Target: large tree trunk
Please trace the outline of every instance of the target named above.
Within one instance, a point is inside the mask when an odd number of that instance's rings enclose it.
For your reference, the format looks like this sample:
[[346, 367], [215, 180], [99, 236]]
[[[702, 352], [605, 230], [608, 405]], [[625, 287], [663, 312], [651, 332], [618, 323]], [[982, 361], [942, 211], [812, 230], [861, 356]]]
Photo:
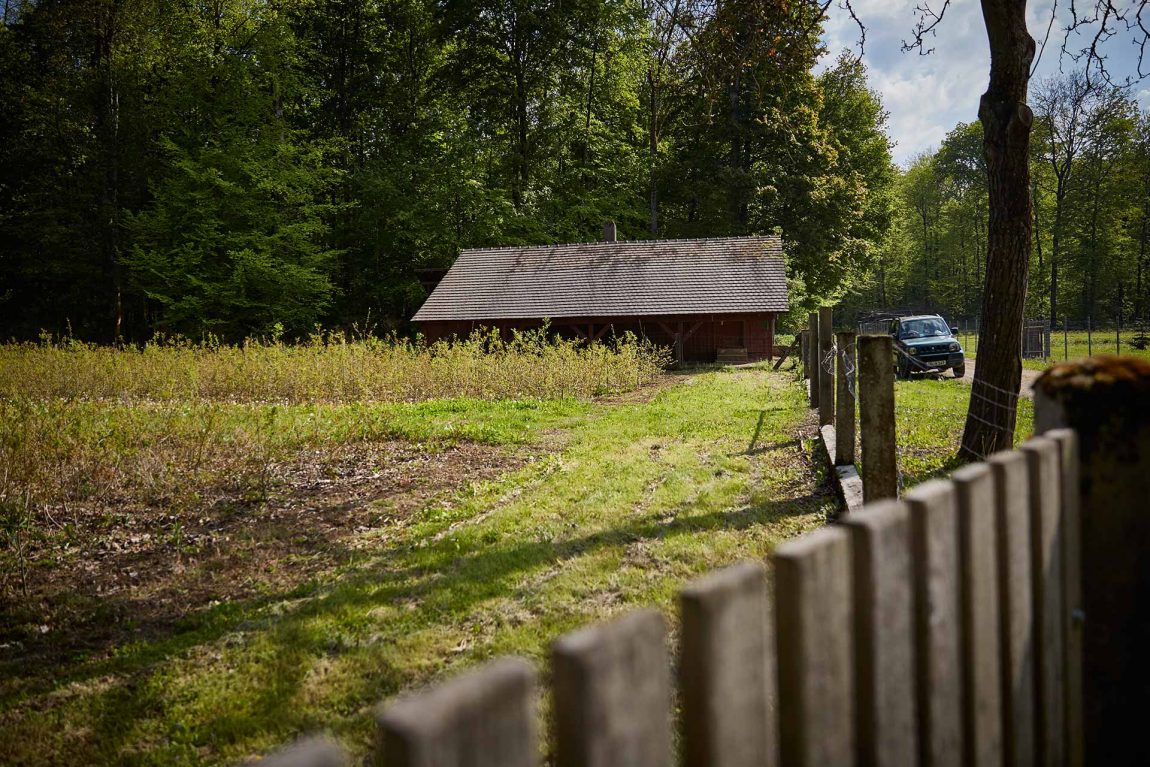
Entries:
[[1032, 219], [1029, 176], [1029, 142], [1033, 115], [1026, 103], [1030, 67], [1036, 47], [1026, 28], [1026, 0], [981, 0], [991, 53], [990, 84], [980, 103], [979, 117], [984, 129], [984, 148], [989, 186], [988, 254], [977, 363], [961, 450], [965, 458], [980, 457], [1012, 446], [1016, 417], [1016, 401], [1021, 381], [1021, 338], [1031, 250]]

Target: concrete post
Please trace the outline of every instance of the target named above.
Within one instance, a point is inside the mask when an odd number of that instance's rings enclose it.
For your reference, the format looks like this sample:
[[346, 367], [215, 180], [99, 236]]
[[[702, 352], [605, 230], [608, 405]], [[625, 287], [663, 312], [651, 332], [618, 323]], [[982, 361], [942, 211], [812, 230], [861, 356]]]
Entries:
[[800, 346], [800, 353], [802, 376], [803, 381], [810, 379], [809, 358], [809, 331], [805, 329], [799, 330]]
[[809, 313], [808, 318], [809, 336], [808, 351], [810, 378], [808, 389], [809, 401], [809, 406], [814, 409], [819, 408], [819, 371], [818, 356], [820, 345], [818, 317], [817, 313]]
[[859, 379], [858, 383], [860, 432], [863, 463], [862, 472], [864, 503], [870, 503], [880, 499], [897, 497], [897, 470], [894, 402], [893, 339], [887, 335], [863, 335], [858, 338]]
[[1037, 434], [1065, 426], [1077, 432], [1079, 443], [1080, 554], [1083, 625], [1083, 709], [1085, 764], [1127, 765], [1150, 764], [1150, 741], [1144, 734], [1145, 711], [1150, 710], [1150, 623], [1145, 612], [1150, 603], [1150, 569], [1144, 560], [1150, 548], [1150, 395], [1150, 362], [1135, 358], [1101, 357], [1054, 365], [1035, 384], [1035, 425]]
[[836, 367], [837, 371], [835, 405], [836, 454], [833, 458], [835, 465], [847, 465], [855, 463], [855, 393], [857, 389], [856, 352], [855, 348], [856, 336], [854, 332], [847, 331], [836, 333], [838, 352], [836, 356]]
[[834, 339], [832, 311], [832, 307], [820, 307], [818, 314], [819, 336], [818, 366], [819, 370], [819, 422], [820, 426], [834, 423], [835, 409], [835, 369], [833, 353]]

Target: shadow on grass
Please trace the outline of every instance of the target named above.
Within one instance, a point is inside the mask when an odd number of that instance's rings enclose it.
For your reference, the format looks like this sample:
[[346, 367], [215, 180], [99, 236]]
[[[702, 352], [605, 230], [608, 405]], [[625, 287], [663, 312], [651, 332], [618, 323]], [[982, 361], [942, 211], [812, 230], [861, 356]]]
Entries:
[[[316, 627], [346, 623], [350, 616], [364, 616], [377, 605], [417, 604], [398, 621], [413, 628], [457, 623], [478, 604], [495, 597], [527, 594], [519, 579], [540, 568], [559, 566], [600, 549], [648, 540], [663, 540], [713, 530], [740, 530], [814, 512], [826, 498], [814, 493], [796, 499], [755, 503], [720, 512], [690, 515], [694, 503], [686, 501], [655, 516], [556, 542], [532, 542], [477, 548], [461, 553], [450, 536], [422, 548], [406, 547], [358, 564], [327, 588], [301, 587], [285, 593], [214, 608], [201, 615], [187, 631], [134, 648], [113, 659], [71, 669], [24, 690], [22, 698], [73, 682], [93, 681], [111, 675], [121, 676], [86, 703], [98, 716], [83, 740], [111, 761], [118, 759], [122, 747], [140, 737], [132, 723], [153, 716], [179, 731], [167, 733], [166, 753], [173, 758], [187, 749], [218, 747], [262, 736], [280, 739], [324, 723], [300, 719], [297, 699], [316, 658], [358, 654], [369, 671], [345, 696], [345, 710], [330, 712], [336, 718], [350, 715], [410, 685], [414, 670], [396, 668], [387, 656], [387, 640], [338, 637]], [[216, 654], [204, 647], [238, 630], [271, 646], [256, 668], [256, 678], [243, 678], [242, 707], [221, 702], [196, 723], [176, 720], [165, 714], [169, 692], [152, 678], [161, 663], [190, 657], [201, 648], [209, 658]], [[265, 614], [277, 604], [285, 607], [276, 615]], [[219, 669], [209, 668], [202, 673], [216, 675]]]

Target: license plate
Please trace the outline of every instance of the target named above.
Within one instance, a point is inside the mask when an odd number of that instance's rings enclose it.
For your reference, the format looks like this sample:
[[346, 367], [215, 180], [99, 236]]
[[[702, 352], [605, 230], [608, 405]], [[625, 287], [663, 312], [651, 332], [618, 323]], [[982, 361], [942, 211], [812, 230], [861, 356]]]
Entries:
[[926, 363], [928, 367], [935, 368], [943, 368], [947, 366], [946, 360], [939, 360], [937, 361], [929, 361]]

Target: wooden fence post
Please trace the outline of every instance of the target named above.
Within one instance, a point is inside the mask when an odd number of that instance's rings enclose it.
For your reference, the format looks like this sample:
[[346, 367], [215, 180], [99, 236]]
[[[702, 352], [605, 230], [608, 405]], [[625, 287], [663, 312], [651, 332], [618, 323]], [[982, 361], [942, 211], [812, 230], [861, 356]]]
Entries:
[[833, 458], [835, 465], [847, 465], [855, 463], [855, 394], [857, 388], [856, 352], [855, 347], [856, 335], [853, 331], [836, 333], [838, 352], [836, 356], [837, 383], [835, 401], [836, 454]]
[[834, 354], [833, 309], [829, 307], [821, 307], [818, 312], [819, 336], [818, 364], [819, 370], [819, 390], [818, 401], [820, 426], [834, 423], [835, 411], [835, 369]]
[[963, 675], [963, 728], [966, 750], [963, 763], [973, 767], [1002, 765], [1002, 714], [1001, 637], [997, 572], [997, 524], [992, 470], [984, 462], [959, 468], [951, 477], [957, 496], [960, 567], [961, 652]]
[[845, 517], [842, 524], [850, 532], [854, 583], [858, 750], [861, 764], [875, 767], [913, 765], [918, 758], [915, 676], [916, 672], [913, 622], [914, 604], [910, 525], [908, 510], [902, 502], [888, 500], [866, 506], [859, 512]]
[[802, 376], [803, 380], [809, 380], [810, 376], [809, 359], [809, 332], [806, 328], [799, 331]]
[[764, 567], [758, 563], [744, 563], [711, 574], [689, 584], [680, 594], [682, 643], [680, 668], [683, 748], [685, 767], [773, 767], [778, 764], [776, 692], [775, 639], [770, 627], [770, 614]]
[[1037, 764], [1055, 766], [1065, 764], [1064, 688], [1063, 684], [1064, 664], [1063, 641], [1062, 557], [1059, 460], [1060, 452], [1057, 442], [1039, 437], [1027, 441], [1020, 448], [1027, 460], [1030, 491], [1030, 506], [1033, 600], [1035, 635], [1035, 668], [1037, 695], [1036, 724]]
[[994, 476], [999, 587], [998, 591], [1002, 645], [1001, 657], [1004, 755], [1006, 767], [1024, 767], [1035, 763], [1034, 722], [1034, 627], [1033, 622], [1028, 470], [1025, 455], [1016, 451], [993, 454], [987, 461]]
[[859, 397], [859, 423], [863, 463], [862, 468], [863, 493], [865, 502], [897, 497], [897, 471], [894, 400], [893, 343], [889, 335], [863, 335], [858, 337]]
[[672, 764], [670, 712], [671, 693], [670, 672], [665, 642], [665, 625], [662, 616], [653, 610], [639, 610], [605, 624], [576, 631], [557, 640], [552, 647], [556, 764], [560, 767], [668, 767]]
[[819, 330], [818, 315], [812, 312], [808, 316], [809, 337], [808, 352], [810, 377], [809, 386], [809, 406], [813, 409], [819, 408], [819, 399], [820, 389], [819, 385], [820, 377], [819, 352], [821, 345]]
[[504, 658], [426, 691], [395, 702], [378, 714], [379, 746], [384, 763], [389, 767], [497, 767], [532, 767], [537, 764], [539, 754], [536, 729], [535, 673], [529, 662], [516, 658]]
[[777, 546], [773, 555], [775, 578], [774, 588], [778, 642], [780, 762], [789, 767], [852, 767], [855, 763], [853, 628], [850, 539], [846, 530], [838, 527], [825, 527]]
[[915, 592], [916, 658], [917, 662], [920, 760], [921, 767], [941, 767], [945, 765], [961, 766], [964, 756], [962, 717], [961, 638], [961, 620], [959, 600], [959, 550], [956, 494], [952, 482], [932, 480], [912, 488], [905, 496], [910, 512]]
[[1146, 611], [1150, 601], [1150, 571], [1144, 558], [1150, 549], [1150, 409], [1150, 363], [1138, 358], [1099, 358], [1054, 365], [1035, 384], [1035, 423], [1038, 434], [1060, 426], [1075, 429], [1079, 442], [1079, 472], [1082, 598], [1085, 621], [1083, 628], [1083, 716], [1086, 764], [1127, 765], [1150, 763], [1150, 740], [1144, 731], [1146, 710], [1150, 710], [1150, 623]]

